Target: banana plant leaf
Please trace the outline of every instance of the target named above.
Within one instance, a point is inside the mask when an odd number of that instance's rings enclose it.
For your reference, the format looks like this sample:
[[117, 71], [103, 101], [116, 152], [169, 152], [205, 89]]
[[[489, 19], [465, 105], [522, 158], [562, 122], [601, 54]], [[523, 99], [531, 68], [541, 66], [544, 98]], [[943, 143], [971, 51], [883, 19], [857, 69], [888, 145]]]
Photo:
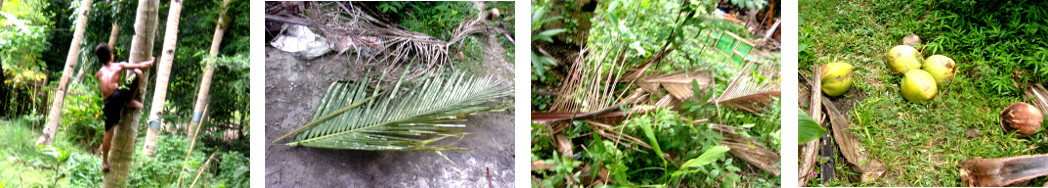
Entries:
[[334, 149], [367, 150], [462, 150], [449, 144], [437, 146], [436, 141], [451, 137], [464, 138], [465, 117], [471, 114], [505, 110], [511, 104], [500, 100], [512, 93], [508, 85], [496, 83], [491, 77], [477, 78], [468, 76], [463, 73], [452, 73], [417, 81], [399, 80], [389, 88], [381, 88], [377, 85], [369, 85], [371, 78], [367, 77], [355, 82], [335, 82], [330, 86], [317, 110], [309, 123], [278, 138], [274, 143], [294, 134], [294, 140], [286, 145]]

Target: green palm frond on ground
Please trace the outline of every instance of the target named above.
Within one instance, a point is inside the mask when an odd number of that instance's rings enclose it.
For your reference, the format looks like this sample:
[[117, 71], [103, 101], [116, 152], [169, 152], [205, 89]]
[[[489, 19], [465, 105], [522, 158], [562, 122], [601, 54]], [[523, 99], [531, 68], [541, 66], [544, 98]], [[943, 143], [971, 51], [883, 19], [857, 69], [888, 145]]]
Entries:
[[297, 132], [295, 139], [286, 145], [336, 149], [371, 150], [453, 150], [462, 149], [448, 145], [434, 145], [436, 141], [451, 137], [463, 137], [464, 118], [470, 114], [506, 110], [510, 103], [499, 100], [512, 94], [509, 86], [498, 83], [490, 77], [476, 78], [460, 73], [452, 73], [417, 81], [409, 81], [399, 80], [389, 88], [380, 88], [376, 85], [369, 85], [371, 78], [364, 78], [355, 82], [336, 82], [331, 85], [314, 115], [307, 124], [280, 137], [275, 142]]

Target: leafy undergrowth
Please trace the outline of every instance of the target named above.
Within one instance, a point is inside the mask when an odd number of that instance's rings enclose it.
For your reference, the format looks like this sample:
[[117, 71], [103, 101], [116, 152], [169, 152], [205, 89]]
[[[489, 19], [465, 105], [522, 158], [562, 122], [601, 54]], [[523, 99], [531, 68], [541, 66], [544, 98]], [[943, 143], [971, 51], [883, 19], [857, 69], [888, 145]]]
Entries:
[[[800, 73], [810, 78], [812, 67], [835, 61], [845, 61], [855, 66], [853, 88], [840, 97], [831, 98], [852, 123], [852, 130], [870, 155], [883, 161], [887, 168], [885, 176], [874, 182], [861, 183], [859, 176], [840, 155], [835, 156], [837, 177], [828, 184], [834, 186], [961, 186], [958, 164], [974, 157], [993, 158], [1048, 153], [1045, 143], [1037, 143], [1048, 135], [1043, 133], [1027, 138], [1018, 138], [1012, 134], [1006, 134], [998, 123], [1001, 110], [1013, 102], [1031, 102], [1022, 98], [1022, 83], [1031, 82], [1043, 83], [1048, 73], [1045, 64], [1045, 6], [1041, 3], [1019, 1], [1003, 3], [992, 2], [948, 1], [936, 2], [914, 1], [892, 1], [884, 2], [865, 0], [842, 2], [826, 0], [800, 1]], [[916, 47], [927, 57], [936, 53], [952, 57], [958, 65], [954, 82], [938, 85], [939, 93], [930, 101], [919, 104], [908, 102], [901, 96], [899, 85], [902, 76], [892, 72], [886, 63], [885, 55], [890, 48], [901, 43], [903, 36], [912, 33], [919, 35], [924, 43]], [[1039, 186], [1045, 183], [1048, 178], [1033, 179], [1029, 185]], [[964, 132], [969, 129], [979, 129], [979, 137], [970, 137]], [[810, 187], [820, 185], [821, 179], [816, 177], [809, 182]], [[1032, 146], [1042, 148], [1028, 150]]]
[[[728, 85], [737, 78], [753, 78], [739, 83], [778, 83], [778, 60], [762, 60], [746, 72], [746, 63], [735, 62], [712, 46], [707, 36], [720, 33], [740, 26], [709, 15], [716, 4], [711, 1], [635, 1], [619, 0], [603, 1], [589, 5], [577, 5], [570, 1], [533, 1], [532, 45], [532, 91], [543, 91], [532, 96], [533, 115], [541, 116], [560, 113], [593, 112], [605, 109], [624, 112], [619, 116], [585, 118], [548, 122], [536, 118], [531, 126], [532, 187], [778, 187], [781, 178], [746, 162], [730, 153], [732, 148], [721, 142], [727, 138], [716, 130], [717, 124], [732, 128], [743, 138], [751, 140], [753, 148], [766, 147], [769, 153], [779, 153], [780, 111], [777, 92], [755, 97], [769, 100], [768, 104], [761, 104], [756, 108], [765, 110], [755, 114], [723, 105], [719, 107], [709, 99], [746, 92], [728, 91]], [[588, 34], [584, 53], [578, 53], [569, 38]], [[625, 104], [629, 96], [640, 93], [651, 94], [636, 104]], [[757, 90], [770, 87], [743, 84], [739, 87]], [[672, 100], [674, 104], [656, 104], [661, 99]], [[688, 88], [671, 94], [669, 87]], [[635, 84], [623, 75], [637, 75]], [[656, 88], [637, 89], [653, 82]], [[666, 78], [673, 81], [652, 81], [654, 77]], [[680, 97], [681, 92], [694, 96]], [[769, 67], [777, 67], [772, 71], [764, 71]], [[774, 52], [769, 59], [777, 59]], [[636, 74], [623, 73], [638, 70]], [[574, 55], [582, 56], [577, 62]]]
[[[13, 120], [0, 120], [0, 124], [5, 125], [0, 130], [0, 144], [0, 159], [0, 187], [98, 187], [102, 186], [101, 157], [64, 137], [69, 135], [59, 132], [52, 147], [39, 148], [34, 144], [40, 130], [31, 128], [29, 121], [20, 118]], [[190, 142], [182, 136], [161, 135], [158, 139], [158, 147], [155, 157], [148, 157], [141, 154], [143, 141], [138, 143], [128, 183], [129, 187], [166, 187], [173, 186], [177, 180], [179, 170], [183, 165]], [[197, 181], [197, 186], [208, 187], [247, 187], [249, 168], [247, 154], [220, 151]], [[198, 144], [193, 154], [186, 163], [187, 170], [182, 173], [184, 186], [188, 186], [196, 176], [197, 171], [215, 149], [203, 147]], [[144, 140], [143, 136], [138, 140]]]

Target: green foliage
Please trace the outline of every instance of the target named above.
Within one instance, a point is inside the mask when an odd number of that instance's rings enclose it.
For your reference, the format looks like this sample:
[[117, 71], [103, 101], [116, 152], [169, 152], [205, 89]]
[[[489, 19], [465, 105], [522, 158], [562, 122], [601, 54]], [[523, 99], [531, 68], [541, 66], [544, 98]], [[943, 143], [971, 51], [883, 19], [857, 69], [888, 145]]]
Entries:
[[730, 4], [731, 3], [737, 7], [744, 9], [748, 9], [759, 10], [763, 9], [767, 4], [769, 2], [766, 0], [729, 0]]
[[[575, 172], [575, 170], [582, 162], [573, 160], [571, 156], [566, 155], [562, 156], [554, 152], [553, 155], [555, 159], [543, 161], [546, 163], [552, 163], [557, 164], [549, 170], [537, 170], [543, 175], [548, 177], [532, 187], [567, 187], [580, 184], [580, 180], [581, 172]], [[533, 158], [532, 160], [536, 161], [540, 159]]]
[[401, 25], [412, 31], [417, 31], [444, 40], [448, 40], [451, 36], [451, 31], [458, 26], [465, 17], [469, 15], [473, 10], [472, 2], [440, 1], [432, 2], [379, 2], [378, 6], [381, 11], [388, 14], [392, 13], [401, 14], [400, 20], [395, 20]]
[[403, 10], [407, 2], [393, 1], [389, 2], [381, 2], [378, 6], [379, 10], [387, 14], [395, 14], [399, 13], [400, 10]]
[[70, 152], [68, 151], [62, 150], [59, 148], [52, 145], [40, 145], [38, 148], [38, 152], [39, 152], [54, 159], [56, 164], [59, 164], [65, 161], [69, 158]]
[[799, 111], [798, 116], [799, 121], [798, 126], [798, 143], [806, 143], [818, 139], [824, 135], [828, 133], [822, 126], [818, 124], [809, 116], [803, 111]]
[[62, 169], [60, 175], [67, 178], [70, 186], [81, 187], [100, 187], [103, 180], [103, 176], [100, 172], [102, 162], [99, 157], [83, 153], [73, 153]]
[[[724, 155], [728, 148], [718, 143], [723, 137], [707, 124], [737, 125], [736, 132], [772, 148], [779, 148], [780, 113], [778, 108], [767, 113], [753, 114], [732, 109], [719, 109], [709, 100], [724, 90], [727, 84], [719, 84], [709, 90], [693, 89], [696, 99], [685, 101], [678, 111], [667, 109], [655, 109], [651, 112], [629, 116], [619, 125], [613, 125], [611, 134], [620, 134], [640, 139], [636, 141], [610, 140], [593, 130], [588, 122], [574, 121], [558, 134], [563, 134], [571, 140], [577, 152], [570, 160], [590, 167], [591, 177], [601, 170], [610, 171], [609, 178], [615, 183], [608, 186], [643, 187], [749, 187], [776, 186], [778, 180], [765, 173], [742, 170], [745, 163]], [[605, 74], [634, 67], [639, 63], [649, 59], [664, 47], [673, 51], [649, 69], [647, 74], [670, 72], [696, 67], [711, 70], [718, 83], [726, 83], [739, 72], [738, 67], [724, 63], [730, 59], [716, 54], [703, 43], [709, 33], [724, 30], [730, 24], [712, 17], [713, 1], [621, 1], [600, 1], [592, 20], [594, 24], [589, 31], [587, 60], [594, 70], [587, 70], [587, 74]], [[564, 157], [555, 153], [555, 140], [551, 134], [553, 125], [532, 124], [532, 161], [544, 160], [557, 161], [558, 168], [567, 168]], [[579, 183], [574, 174], [544, 172], [536, 177], [546, 186], [559, 187], [570, 187]], [[538, 103], [552, 99], [532, 96], [533, 104]], [[626, 111], [640, 106], [627, 105], [622, 107]], [[616, 88], [615, 93], [624, 92], [627, 87]], [[533, 34], [542, 33], [536, 30], [533, 22]], [[697, 82], [692, 82], [693, 88], [699, 88]], [[643, 142], [651, 147], [642, 146], [636, 142]], [[623, 52], [626, 56], [618, 57], [619, 52]], [[537, 80], [533, 71], [533, 83]], [[533, 40], [546, 40], [537, 37]]]
[[[532, 19], [531, 28], [533, 39], [532, 37], [532, 42], [539, 40], [553, 43], [552, 37], [557, 35], [566, 31], [566, 29], [551, 29], [543, 31], [540, 31], [543, 25], [548, 22], [560, 18], [561, 16], [546, 17], [545, 14], [548, 10], [540, 6], [536, 6], [531, 15]], [[531, 53], [532, 65], [532, 72], [531, 81], [546, 81], [546, 71], [557, 64], [555, 59], [532, 51]]]
[[66, 95], [66, 100], [64, 104], [62, 114], [60, 132], [67, 135], [64, 137], [71, 142], [80, 144], [82, 147], [87, 148], [97, 147], [101, 143], [104, 132], [104, 114], [102, 114], [102, 101], [101, 94], [96, 93], [97, 89], [91, 88], [81, 85], [75, 85], [70, 88], [70, 93], [75, 93], [77, 94]]
[[1048, 5], [1038, 1], [976, 2], [975, 1], [944, 1], [930, 6], [934, 10], [926, 28], [919, 30], [923, 37], [928, 43], [925, 48], [926, 54], [945, 54], [958, 62], [959, 71], [970, 70], [973, 76], [982, 77], [986, 81], [978, 84], [980, 91], [985, 94], [999, 94], [1013, 96], [1022, 95], [1021, 89], [1014, 86], [1018, 83], [1048, 81], [1048, 38], [1045, 31], [1048, 27]]
[[250, 171], [249, 160], [243, 153], [232, 151], [231, 152], [221, 153], [218, 158], [219, 162], [218, 169], [217, 184], [227, 187], [249, 187]]
[[[42, 111], [48, 100], [45, 91], [47, 86], [45, 81], [47, 77], [45, 64], [40, 53], [47, 49], [51, 46], [45, 39], [48, 28], [38, 25], [34, 25], [32, 21], [23, 20], [12, 14], [0, 12], [0, 67], [4, 68], [2, 77], [4, 88], [10, 93], [4, 93], [5, 98], [0, 99], [5, 104], [14, 104], [0, 107], [5, 114], [0, 114], [0, 116], [11, 116], [24, 115], [36, 111]], [[18, 0], [11, 4], [3, 8], [18, 9]]]

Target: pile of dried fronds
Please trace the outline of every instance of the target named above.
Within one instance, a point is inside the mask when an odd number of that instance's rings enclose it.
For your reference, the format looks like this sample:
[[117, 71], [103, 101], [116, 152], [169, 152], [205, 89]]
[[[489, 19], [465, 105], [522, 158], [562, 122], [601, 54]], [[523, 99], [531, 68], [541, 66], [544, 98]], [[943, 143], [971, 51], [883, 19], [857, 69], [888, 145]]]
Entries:
[[[385, 22], [370, 15], [352, 2], [289, 2], [290, 6], [273, 6], [267, 8], [267, 21], [274, 21], [304, 25], [319, 30], [320, 34], [332, 42], [332, 49], [340, 53], [351, 52], [358, 54], [370, 54], [365, 57], [357, 56], [358, 60], [364, 60], [371, 65], [375, 65], [389, 69], [395, 69], [407, 64], [416, 64], [417, 70], [410, 70], [415, 73], [411, 77], [418, 76], [436, 66], [444, 65], [449, 59], [449, 47], [472, 34], [489, 32], [488, 23], [484, 17], [487, 13], [482, 6], [478, 6], [479, 13], [476, 18], [466, 18], [461, 23], [452, 33], [452, 37], [446, 41], [421, 33], [407, 30], [398, 25]], [[376, 50], [377, 54], [361, 53], [368, 50]]]

